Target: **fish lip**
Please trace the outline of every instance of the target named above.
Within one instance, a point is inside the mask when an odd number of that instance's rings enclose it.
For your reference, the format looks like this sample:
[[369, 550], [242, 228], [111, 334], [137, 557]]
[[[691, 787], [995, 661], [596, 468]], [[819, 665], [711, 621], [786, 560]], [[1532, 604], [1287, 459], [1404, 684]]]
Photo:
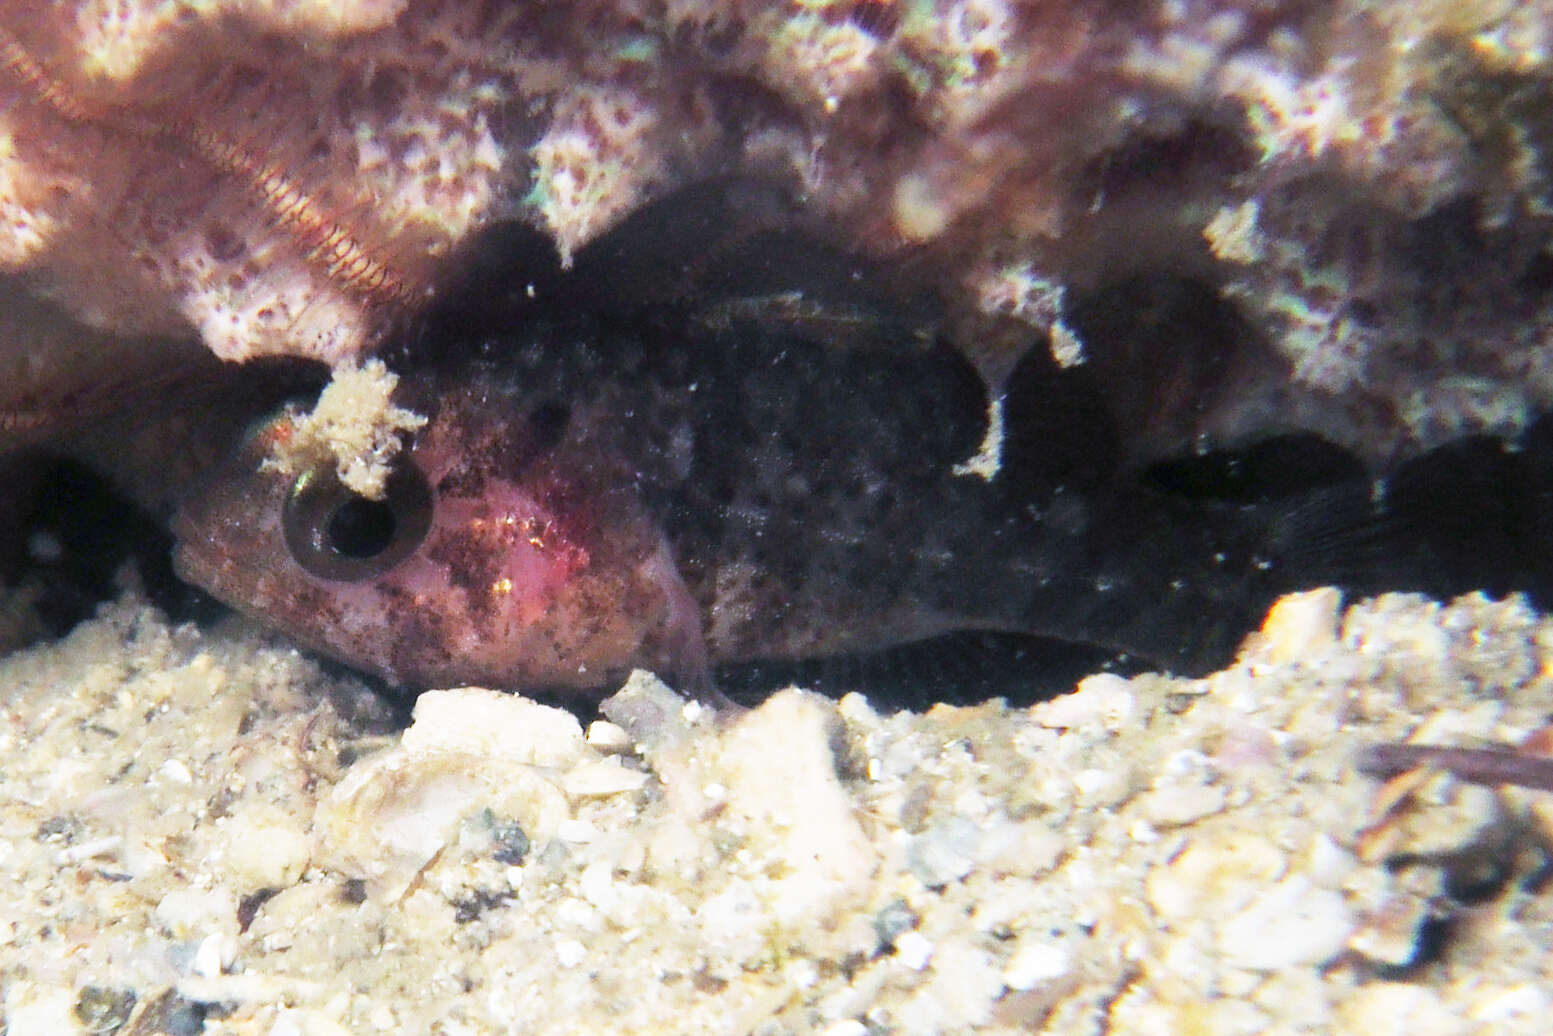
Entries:
[[173, 514], [169, 522], [169, 529], [175, 540], [175, 553], [182, 548], [183, 544], [193, 538], [193, 519], [188, 515], [186, 506], [180, 506]]
[[241, 578], [243, 566], [236, 564], [231, 553], [222, 547], [212, 529], [224, 523], [219, 515], [209, 513], [209, 509], [186, 503], [175, 511], [167, 526], [174, 539], [171, 555], [172, 568], [177, 578], [240, 610], [241, 595], [246, 591], [247, 581]]
[[189, 504], [177, 508], [167, 525], [174, 540], [172, 555], [175, 571], [182, 580], [194, 582], [184, 570], [184, 565], [192, 560], [201, 546], [207, 549], [211, 547], [210, 537], [200, 532], [201, 526], [208, 523], [208, 517], [192, 514]]
[[217, 559], [209, 550], [201, 551], [196, 543], [178, 533], [171, 555], [173, 573], [181, 582], [197, 588], [236, 608], [229, 585], [230, 581], [225, 575], [234, 567]]
[[172, 563], [174, 574], [180, 581], [194, 585], [204, 585], [198, 577], [201, 572], [205, 571], [185, 542], [180, 539], [175, 542], [172, 554]]

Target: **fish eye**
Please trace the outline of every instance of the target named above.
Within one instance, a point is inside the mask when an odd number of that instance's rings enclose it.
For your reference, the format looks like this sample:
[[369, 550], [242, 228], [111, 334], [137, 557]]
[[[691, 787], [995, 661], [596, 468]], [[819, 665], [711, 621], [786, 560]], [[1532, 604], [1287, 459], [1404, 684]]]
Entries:
[[387, 480], [384, 498], [376, 501], [356, 493], [341, 483], [331, 464], [319, 465], [297, 476], [286, 499], [281, 522], [286, 542], [295, 561], [311, 574], [330, 581], [360, 581], [383, 574], [414, 552], [430, 529], [433, 506], [431, 490], [417, 468], [408, 462], [400, 464]]

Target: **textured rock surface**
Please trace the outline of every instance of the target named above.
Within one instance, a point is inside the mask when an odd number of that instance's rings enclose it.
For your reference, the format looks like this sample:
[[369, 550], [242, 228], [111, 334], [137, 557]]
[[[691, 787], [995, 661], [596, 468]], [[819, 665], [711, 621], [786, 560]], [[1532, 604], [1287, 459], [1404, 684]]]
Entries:
[[1189, 369], [1210, 317], [1152, 323], [1144, 311], [1131, 337], [1081, 317], [1089, 309], [1148, 309], [1160, 299], [1112, 292], [1129, 276], [1184, 278], [1223, 298], [1244, 322], [1229, 341], [1266, 350], [1221, 390], [1247, 402], [1222, 414], [1220, 434], [1267, 423], [1266, 406], [1377, 458], [1468, 429], [1510, 430], [1553, 398], [1548, 205], [1549, 4], [1526, 3], [1188, 2], [1018, 4], [989, 0], [565, 4], [220, 2], [188, 6], [79, 0], [46, 8], [14, 0], [1, 6], [0, 262], [89, 324], [123, 334], [194, 332], [225, 358], [277, 352], [341, 361], [370, 346], [387, 317], [415, 308], [458, 243], [485, 219], [515, 216], [546, 229], [567, 256], [646, 200], [711, 173], [766, 175], [800, 195], [810, 222], [852, 250], [903, 259], [910, 278], [945, 295], [953, 335], [996, 373], [1011, 354], [1048, 332], [1058, 358], [1156, 370]]

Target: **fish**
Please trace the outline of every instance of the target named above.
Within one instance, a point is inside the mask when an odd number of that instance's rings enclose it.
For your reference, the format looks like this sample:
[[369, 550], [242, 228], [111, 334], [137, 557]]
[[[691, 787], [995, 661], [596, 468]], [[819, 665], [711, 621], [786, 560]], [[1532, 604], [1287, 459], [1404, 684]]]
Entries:
[[[1224, 666], [1280, 594], [1334, 583], [1358, 595], [1412, 589], [1443, 596], [1493, 584], [1501, 593], [1527, 587], [1523, 548], [1553, 526], [1553, 444], [1526, 455], [1474, 440], [1379, 472], [1291, 418], [1269, 359], [1212, 294], [1189, 282], [1124, 285], [1108, 297], [1137, 302], [1131, 317], [1097, 301], [1074, 307], [1089, 361], [1065, 367], [1036, 342], [1011, 369], [990, 371], [938, 324], [921, 281], [819, 243], [784, 201], [743, 181], [708, 184], [634, 217], [562, 266], [549, 242], [517, 225], [494, 224], [433, 304], [386, 354], [401, 377], [393, 402], [427, 419], [407, 432], [381, 500], [347, 489], [328, 455], [292, 471], [270, 463], [274, 445], [294, 432], [295, 407], [268, 415], [182, 501], [172, 522], [178, 575], [299, 643], [404, 688], [469, 684], [597, 697], [641, 667], [708, 694], [728, 666], [846, 656], [964, 634], [1030, 636], [1080, 645], [1184, 676]], [[1212, 441], [1202, 430], [1229, 425], [1268, 431], [1241, 442]], [[1491, 550], [1462, 534], [1476, 525], [1511, 531]], [[1534, 482], [1535, 515], [1511, 505]], [[1530, 581], [1545, 592], [1553, 579], [1538, 568]]]
[[1251, 501], [1176, 490], [1130, 469], [1097, 379], [1034, 350], [995, 389], [960, 348], [918, 332], [896, 350], [851, 333], [837, 343], [817, 297], [796, 308], [789, 289], [769, 308], [747, 298], [735, 305], [656, 301], [623, 317], [568, 304], [514, 318], [458, 344], [426, 329], [437, 350], [402, 379], [394, 400], [427, 418], [406, 440], [381, 501], [357, 495], [341, 483], [330, 457], [295, 473], [265, 463], [275, 438], [288, 436], [292, 410], [269, 417], [177, 512], [175, 563], [181, 577], [302, 644], [403, 687], [477, 685], [597, 695], [641, 667], [705, 688], [720, 665], [861, 652], [962, 631], [1004, 631], [1101, 646], [1189, 675], [1220, 667], [1277, 596], [1383, 557], [1370, 482], [1349, 480]]

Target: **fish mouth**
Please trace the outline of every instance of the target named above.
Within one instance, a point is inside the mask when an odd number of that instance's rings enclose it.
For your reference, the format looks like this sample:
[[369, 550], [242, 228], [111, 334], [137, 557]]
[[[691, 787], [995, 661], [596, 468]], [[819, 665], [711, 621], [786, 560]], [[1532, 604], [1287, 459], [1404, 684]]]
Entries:
[[267, 574], [279, 570], [289, 559], [280, 556], [278, 517], [280, 489], [267, 481], [256, 484], [251, 480], [265, 477], [246, 472], [211, 479], [183, 500], [167, 525], [173, 537], [172, 566], [177, 578], [201, 589], [239, 611], [252, 611], [252, 599]]
[[171, 557], [174, 575], [182, 582], [202, 590], [228, 606], [238, 610], [245, 610], [244, 598], [246, 594], [240, 574], [241, 569], [216, 545], [198, 534], [196, 525], [179, 514], [171, 526], [175, 540]]
[[199, 577], [209, 575], [220, 567], [219, 560], [222, 555], [231, 553], [217, 540], [216, 531], [229, 529], [231, 523], [224, 521], [210, 497], [201, 494], [190, 500], [185, 500], [173, 514], [168, 526], [174, 540], [173, 561], [175, 570], [181, 579], [192, 582], [204, 582]]
[[212, 568], [212, 558], [198, 549], [201, 539], [198, 521], [189, 514], [187, 507], [180, 507], [174, 514], [168, 526], [174, 539], [172, 554], [173, 569], [178, 578], [184, 582], [207, 587]]
[[174, 573], [180, 581], [199, 587], [213, 593], [215, 567], [210, 558], [202, 555], [181, 538], [181, 534], [174, 532], [179, 537], [175, 542], [172, 554], [172, 564]]

